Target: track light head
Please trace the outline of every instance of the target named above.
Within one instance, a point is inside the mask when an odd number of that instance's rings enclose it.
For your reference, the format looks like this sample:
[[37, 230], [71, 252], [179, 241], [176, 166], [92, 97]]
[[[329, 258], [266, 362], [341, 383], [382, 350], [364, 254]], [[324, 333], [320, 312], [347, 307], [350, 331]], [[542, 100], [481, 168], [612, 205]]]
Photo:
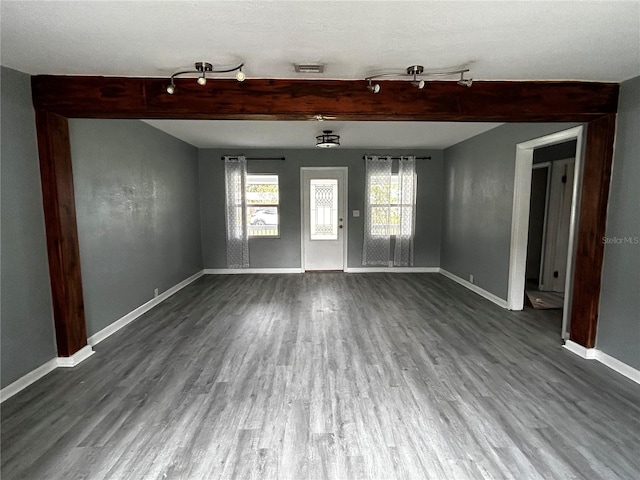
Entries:
[[423, 89], [425, 86], [425, 81], [422, 79], [418, 80], [412, 82], [412, 85], [419, 89]]
[[173, 95], [175, 91], [175, 85], [172, 83], [166, 87], [166, 92], [171, 95]]
[[466, 79], [465, 80], [464, 75], [465, 72], [463, 70], [460, 74], [460, 78], [457, 82], [458, 85], [462, 86], [471, 87], [473, 80], [471, 79]]
[[375, 94], [379, 93], [381, 88], [379, 84], [372, 84], [371, 80], [369, 80], [369, 84], [367, 87], [368, 90]]
[[203, 75], [199, 77], [198, 76], [197, 83], [202, 86], [206, 85], [207, 81], [207, 80], [203, 72]]
[[236, 74], [236, 78], [238, 82], [242, 82], [246, 79], [246, 75], [242, 72], [242, 68], [241, 70], [240, 68]]

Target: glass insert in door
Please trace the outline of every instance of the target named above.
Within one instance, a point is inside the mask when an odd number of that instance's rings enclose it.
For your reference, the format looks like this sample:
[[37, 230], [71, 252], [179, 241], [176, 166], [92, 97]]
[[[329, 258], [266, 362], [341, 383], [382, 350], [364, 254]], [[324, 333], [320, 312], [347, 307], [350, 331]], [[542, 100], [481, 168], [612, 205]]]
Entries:
[[337, 179], [310, 179], [310, 240], [338, 240], [338, 183]]

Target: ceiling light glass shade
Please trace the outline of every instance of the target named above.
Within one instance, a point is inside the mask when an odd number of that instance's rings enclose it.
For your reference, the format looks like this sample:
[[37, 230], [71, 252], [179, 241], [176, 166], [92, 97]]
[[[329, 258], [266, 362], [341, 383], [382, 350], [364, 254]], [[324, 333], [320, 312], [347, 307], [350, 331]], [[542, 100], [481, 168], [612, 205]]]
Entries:
[[316, 136], [316, 147], [323, 148], [332, 148], [340, 146], [340, 136], [336, 134], [333, 134], [331, 130], [324, 130], [322, 135]]
[[206, 85], [207, 80], [205, 76], [204, 75], [199, 77], [198, 76], [197, 83], [202, 86]]
[[171, 84], [166, 87], [166, 89], [167, 93], [173, 95], [175, 91], [175, 85], [173, 84]]
[[246, 75], [241, 71], [243, 70], [239, 70], [236, 74], [236, 77], [237, 81], [242, 82], [246, 79]]

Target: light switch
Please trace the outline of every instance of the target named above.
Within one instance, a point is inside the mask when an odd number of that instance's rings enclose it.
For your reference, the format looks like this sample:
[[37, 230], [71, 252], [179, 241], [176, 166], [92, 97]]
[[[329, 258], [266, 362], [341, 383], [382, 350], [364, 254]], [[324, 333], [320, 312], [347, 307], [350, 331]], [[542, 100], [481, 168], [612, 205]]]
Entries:
[[360, 215], [360, 211], [358, 210], [353, 210], [353, 217], [359, 217]]

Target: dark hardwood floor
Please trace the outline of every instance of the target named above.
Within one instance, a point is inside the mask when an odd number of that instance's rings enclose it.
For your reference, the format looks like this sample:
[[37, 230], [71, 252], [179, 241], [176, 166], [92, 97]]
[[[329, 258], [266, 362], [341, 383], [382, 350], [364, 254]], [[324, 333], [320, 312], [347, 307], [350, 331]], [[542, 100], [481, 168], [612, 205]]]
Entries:
[[327, 479], [595, 479], [638, 478], [640, 467], [640, 386], [595, 361], [584, 360], [560, 348], [560, 310], [507, 312], [438, 274], [329, 274], [204, 276], [96, 347], [97, 353], [74, 369], [58, 369], [2, 405], [1, 479]]

